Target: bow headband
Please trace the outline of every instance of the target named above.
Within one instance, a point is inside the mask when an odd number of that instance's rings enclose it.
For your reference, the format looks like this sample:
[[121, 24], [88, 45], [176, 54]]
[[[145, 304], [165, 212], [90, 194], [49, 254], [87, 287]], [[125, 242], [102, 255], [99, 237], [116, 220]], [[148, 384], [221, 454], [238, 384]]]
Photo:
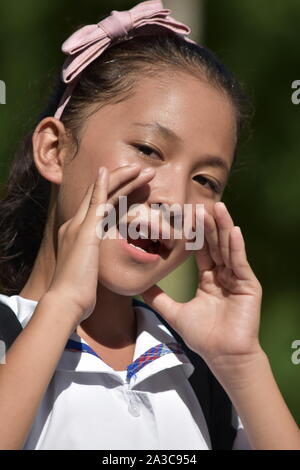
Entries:
[[189, 27], [177, 21], [169, 15], [172, 11], [164, 8], [160, 0], [151, 0], [139, 3], [130, 10], [122, 11], [113, 10], [110, 15], [96, 24], [88, 25], [81, 28], [71, 35], [62, 45], [62, 51], [69, 56], [64, 62], [61, 76], [67, 86], [56, 111], [54, 117], [60, 119], [64, 109], [69, 101], [81, 72], [93, 61], [98, 57], [113, 43], [128, 40], [135, 36], [145, 34], [155, 34], [158, 26], [172, 31], [183, 36], [188, 42], [196, 43], [184, 36], [192, 32]]

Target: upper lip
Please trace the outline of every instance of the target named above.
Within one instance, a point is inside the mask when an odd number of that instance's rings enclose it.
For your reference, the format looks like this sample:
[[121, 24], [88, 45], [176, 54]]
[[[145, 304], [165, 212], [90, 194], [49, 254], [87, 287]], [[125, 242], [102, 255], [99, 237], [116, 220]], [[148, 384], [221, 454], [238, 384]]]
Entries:
[[[174, 245], [174, 241], [170, 238], [171, 234], [171, 230], [169, 230], [163, 225], [158, 224], [154, 221], [149, 220], [145, 220], [138, 218], [127, 219], [127, 227], [134, 219], [135, 227], [139, 228], [139, 232], [144, 232], [148, 239], [158, 239], [162, 245], [166, 247], [170, 251], [172, 250]], [[154, 236], [154, 234], [158, 234], [158, 237]], [[143, 238], [145, 237], [140, 237]]]

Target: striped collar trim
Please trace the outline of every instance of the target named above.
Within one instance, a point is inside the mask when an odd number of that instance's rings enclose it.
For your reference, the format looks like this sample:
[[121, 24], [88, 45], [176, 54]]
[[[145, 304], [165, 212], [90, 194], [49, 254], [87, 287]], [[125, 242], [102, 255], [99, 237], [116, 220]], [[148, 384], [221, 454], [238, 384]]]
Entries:
[[[133, 305], [136, 311], [137, 317], [137, 336], [133, 361], [127, 368], [126, 373], [126, 381], [136, 384], [153, 374], [170, 367], [181, 366], [187, 378], [194, 372], [194, 367], [185, 354], [181, 346], [176, 340], [169, 330], [161, 322], [156, 315], [154, 310], [146, 304], [136, 299], [133, 299]], [[57, 369], [82, 372], [103, 372], [111, 374], [123, 382], [121, 375], [102, 360], [85, 341], [74, 332], [70, 337], [66, 345], [65, 350], [58, 364]]]

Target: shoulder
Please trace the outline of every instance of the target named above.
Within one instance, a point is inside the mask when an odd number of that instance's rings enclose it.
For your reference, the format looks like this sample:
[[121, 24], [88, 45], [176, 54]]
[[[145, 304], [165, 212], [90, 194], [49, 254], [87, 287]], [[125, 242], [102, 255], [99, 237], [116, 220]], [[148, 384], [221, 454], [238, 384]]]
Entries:
[[27, 325], [33, 313], [38, 302], [36, 301], [24, 298], [18, 295], [9, 296], [4, 294], [0, 294], [0, 306], [5, 305], [10, 308], [17, 318], [23, 328]]

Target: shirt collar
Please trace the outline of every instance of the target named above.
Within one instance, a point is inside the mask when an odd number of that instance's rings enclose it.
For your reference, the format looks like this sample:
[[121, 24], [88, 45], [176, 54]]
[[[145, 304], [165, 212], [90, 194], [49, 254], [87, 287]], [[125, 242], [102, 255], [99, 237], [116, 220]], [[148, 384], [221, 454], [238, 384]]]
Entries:
[[[193, 373], [194, 369], [193, 365], [184, 353], [180, 345], [168, 329], [158, 318], [154, 310], [142, 301], [132, 298], [132, 303], [137, 315], [137, 335], [133, 361], [127, 368], [126, 381], [132, 385], [136, 385], [153, 374], [172, 367], [180, 367], [187, 378]], [[101, 372], [109, 374], [115, 377], [118, 381], [123, 381], [120, 374], [114, 370], [93, 352], [90, 347], [90, 352], [85, 352], [66, 350], [63, 353], [57, 365], [57, 370], [63, 370], [71, 372]], [[18, 319], [24, 328], [30, 319], [38, 302], [33, 300], [24, 298], [18, 295], [10, 296], [11, 297], [0, 294], [0, 300], [10, 306], [16, 314]], [[88, 349], [89, 345], [75, 332], [70, 335], [69, 339], [76, 342], [78, 346]]]
[[29, 299], [16, 295], [8, 296], [0, 293], [0, 301], [4, 303], [10, 307], [16, 315], [23, 328], [27, 325], [35, 309], [38, 302], [34, 300]]
[[[132, 385], [136, 385], [150, 376], [165, 369], [173, 367], [180, 367], [187, 378], [193, 373], [194, 369], [193, 365], [184, 353], [180, 345], [168, 329], [159, 319], [156, 315], [154, 310], [144, 303], [133, 298], [133, 305], [135, 309], [137, 317], [137, 335], [133, 361], [127, 368], [126, 381]], [[118, 372], [113, 369], [108, 365], [92, 351], [80, 352], [66, 350], [63, 354], [57, 367], [58, 370], [66, 370], [80, 372], [103, 372], [111, 375], [123, 383], [123, 380]], [[73, 332], [70, 339], [80, 344], [80, 348], [89, 349], [88, 343], [75, 332]]]

